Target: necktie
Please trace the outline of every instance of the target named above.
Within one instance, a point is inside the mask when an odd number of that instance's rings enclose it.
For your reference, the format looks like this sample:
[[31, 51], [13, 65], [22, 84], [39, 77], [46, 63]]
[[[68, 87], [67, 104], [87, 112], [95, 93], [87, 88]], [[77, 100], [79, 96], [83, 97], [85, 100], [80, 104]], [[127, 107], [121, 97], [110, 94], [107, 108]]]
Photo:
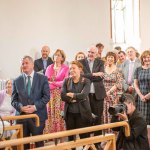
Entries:
[[129, 70], [128, 79], [128, 84], [132, 84], [132, 80], [133, 72], [134, 62], [131, 62], [129, 66]]
[[28, 76], [27, 77], [28, 81], [27, 79], [27, 90], [28, 96], [30, 96], [31, 88], [31, 82], [30, 78], [32, 77]]

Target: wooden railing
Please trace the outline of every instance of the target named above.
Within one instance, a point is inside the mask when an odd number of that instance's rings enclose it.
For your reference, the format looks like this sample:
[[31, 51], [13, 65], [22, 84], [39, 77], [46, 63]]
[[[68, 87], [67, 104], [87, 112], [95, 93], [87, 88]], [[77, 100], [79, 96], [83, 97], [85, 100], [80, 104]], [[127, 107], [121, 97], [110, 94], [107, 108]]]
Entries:
[[3, 121], [8, 121], [12, 120], [10, 121], [17, 120], [21, 120], [29, 118], [34, 118], [35, 120], [36, 125], [38, 128], [39, 124], [39, 117], [35, 114], [28, 114], [30, 115], [26, 115], [12, 116], [4, 116], [2, 117]]
[[[92, 144], [104, 141], [107, 141], [107, 143], [105, 147], [105, 150], [116, 150], [116, 141], [115, 134], [109, 134], [97, 136], [95, 136], [88, 138], [82, 139], [78, 139], [74, 141], [67, 142], [61, 143], [57, 143], [57, 140], [61, 138], [73, 135], [77, 135], [79, 134], [91, 132], [108, 129], [111, 128], [119, 127], [123, 126], [125, 129], [125, 136], [129, 136], [130, 134], [129, 126], [127, 122], [123, 121], [121, 122], [113, 123], [109, 124], [105, 124], [101, 125], [78, 129], [65, 131], [54, 133], [37, 136], [27, 137], [25, 138], [15, 139], [7, 141], [0, 142], [0, 148], [16, 145], [25, 144], [32, 142], [44, 141], [45, 140], [53, 139], [57, 144], [46, 146], [39, 148], [35, 148], [38, 150], [55, 150], [68, 149], [77, 147], [85, 145], [84, 149], [88, 149], [90, 147], [94, 150], [95, 150], [95, 146]], [[21, 148], [20, 150], [22, 150]]]
[[[0, 143], [5, 142], [11, 141], [12, 139], [17, 138], [15, 139], [19, 139], [23, 138], [23, 128], [21, 124], [15, 124], [17, 125], [4, 126], [4, 131], [10, 131], [14, 130], [15, 132], [12, 133], [14, 134], [10, 135], [12, 136], [8, 138], [11, 140], [9, 140], [4, 137], [1, 138], [3, 139], [0, 139], [1, 142]], [[20, 120], [30, 118], [34, 118], [35, 120], [36, 125], [38, 128], [39, 124], [39, 117], [35, 114], [31, 114], [29, 115], [13, 116], [3, 116], [2, 119], [4, 121], [11, 121], [9, 122], [16, 120]], [[23, 150], [23, 144], [14, 144], [17, 145], [17, 150]], [[13, 145], [8, 145], [10, 146], [6, 146], [5, 149], [7, 150], [11, 150]]]

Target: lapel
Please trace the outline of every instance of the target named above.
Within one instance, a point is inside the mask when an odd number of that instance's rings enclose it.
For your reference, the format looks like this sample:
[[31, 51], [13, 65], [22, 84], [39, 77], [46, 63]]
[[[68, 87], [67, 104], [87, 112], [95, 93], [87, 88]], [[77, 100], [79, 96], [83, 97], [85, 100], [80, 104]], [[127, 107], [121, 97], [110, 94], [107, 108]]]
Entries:
[[128, 60], [126, 63], [126, 64], [125, 68], [122, 68], [126, 70], [124, 71], [126, 76], [126, 80], [128, 80], [129, 69], [129, 65], [130, 61]]
[[47, 67], [52, 64], [52, 60], [49, 56], [47, 62]]
[[41, 68], [45, 69], [44, 68], [43, 61], [41, 57], [40, 62]]
[[38, 80], [38, 74], [35, 72], [34, 71], [33, 81], [32, 82], [31, 93], [30, 97], [34, 92], [35, 86]]
[[24, 89], [22, 90], [26, 91], [26, 80], [24, 75], [23, 73], [20, 77], [20, 89]]
[[134, 65], [133, 72], [135, 72], [136, 67], [137, 69], [138, 63], [138, 59], [136, 57]]
[[89, 65], [87, 58], [85, 60], [85, 68], [86, 68], [88, 73], [91, 73]]
[[26, 98], [27, 98], [26, 84], [26, 80], [24, 74], [22, 74], [19, 79], [18, 84], [18, 89], [20, 89], [22, 93], [23, 93]]
[[98, 61], [99, 60], [95, 59], [93, 64], [92, 73], [95, 72], [97, 72], [96, 67], [97, 69], [98, 62]]

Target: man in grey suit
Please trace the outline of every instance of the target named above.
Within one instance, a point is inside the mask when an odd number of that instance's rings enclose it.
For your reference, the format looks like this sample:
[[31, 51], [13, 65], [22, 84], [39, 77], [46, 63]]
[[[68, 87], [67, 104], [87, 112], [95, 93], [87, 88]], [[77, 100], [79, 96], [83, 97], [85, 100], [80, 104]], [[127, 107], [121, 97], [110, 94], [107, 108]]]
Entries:
[[44, 75], [46, 70], [46, 69], [49, 65], [53, 63], [52, 59], [50, 58], [52, 57], [49, 57], [50, 52], [50, 48], [47, 46], [43, 46], [41, 51], [42, 57], [41, 58], [34, 61], [34, 71], [43, 73]]
[[[104, 64], [103, 61], [98, 58], [96, 58], [98, 49], [94, 46], [91, 46], [88, 50], [88, 54], [86, 59], [80, 60], [83, 66], [83, 72], [84, 72], [83, 76], [86, 78], [90, 79], [91, 83], [89, 98], [90, 102], [91, 109], [93, 114], [96, 114], [94, 115], [98, 116], [97, 121], [96, 120], [95, 125], [100, 125], [101, 123], [101, 119], [103, 112], [103, 105], [104, 99], [106, 96], [106, 92], [103, 83], [104, 68]], [[97, 132], [95, 132], [94, 135], [99, 135], [102, 133], [99, 131]], [[97, 149], [100, 149], [99, 146], [100, 143], [98, 143], [95, 145]]]
[[[22, 75], [15, 79], [13, 84], [12, 101], [12, 106], [18, 111], [18, 115], [31, 114], [36, 114], [39, 116], [40, 120], [40, 126], [38, 127], [35, 126], [35, 121], [32, 119], [26, 119], [17, 121], [17, 123], [22, 124], [23, 124], [23, 136], [26, 137], [30, 136], [30, 134], [35, 135], [39, 135], [43, 134], [43, 130], [45, 126], [45, 121], [47, 118], [47, 112], [46, 105], [50, 99], [50, 91], [47, 77], [38, 73], [34, 72], [33, 67], [34, 69], [34, 64], [33, 59], [29, 56], [25, 56], [22, 60], [22, 66], [21, 66], [23, 71]], [[36, 147], [39, 147], [44, 146], [44, 142], [42, 141], [40, 142], [36, 142]], [[29, 144], [25, 144], [23, 148], [28, 149], [30, 148]]]
[[128, 59], [121, 65], [121, 69], [123, 76], [125, 80], [123, 84], [124, 91], [131, 94], [134, 94], [134, 89], [133, 85], [134, 79], [134, 73], [136, 69], [137, 68], [141, 66], [141, 62], [140, 61], [136, 56], [136, 49], [133, 47], [128, 47], [127, 50], [126, 49]]

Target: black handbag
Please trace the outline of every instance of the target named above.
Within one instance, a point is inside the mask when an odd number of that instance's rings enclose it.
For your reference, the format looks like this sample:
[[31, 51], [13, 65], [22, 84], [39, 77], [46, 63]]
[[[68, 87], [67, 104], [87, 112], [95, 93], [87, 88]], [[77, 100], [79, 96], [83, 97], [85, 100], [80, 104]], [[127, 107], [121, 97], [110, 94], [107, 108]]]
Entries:
[[81, 117], [85, 122], [92, 123], [93, 120], [92, 115], [90, 104], [88, 99], [86, 99], [79, 102], [79, 108], [81, 115]]

